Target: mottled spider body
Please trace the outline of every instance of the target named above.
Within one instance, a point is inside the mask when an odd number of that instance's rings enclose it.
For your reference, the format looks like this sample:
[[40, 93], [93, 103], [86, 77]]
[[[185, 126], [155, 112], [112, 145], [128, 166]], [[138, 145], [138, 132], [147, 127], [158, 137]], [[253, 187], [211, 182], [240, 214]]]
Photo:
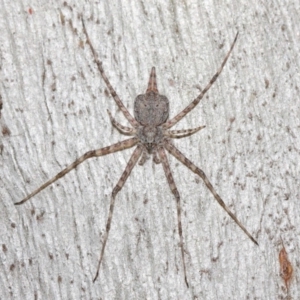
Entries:
[[[169, 113], [169, 101], [166, 96], [161, 95], [156, 92], [152, 90], [149, 91], [147, 90], [146, 94], [139, 95], [135, 100], [134, 107], [134, 115], [136, 120], [143, 126], [147, 126], [154, 127], [162, 125], [168, 119]], [[153, 66], [151, 73], [155, 73], [155, 69]], [[152, 78], [150, 74], [150, 81]]]
[[134, 105], [134, 115], [136, 120], [139, 124], [137, 131], [136, 136], [139, 140], [145, 147], [149, 154], [151, 154], [163, 140], [164, 138], [163, 130], [161, 126], [168, 119], [169, 113], [169, 100], [165, 96], [158, 94], [155, 81], [155, 86], [152, 81], [156, 79], [155, 72], [155, 68], [153, 67], [151, 72], [149, 81], [148, 88], [145, 94], [140, 95], [136, 97]]
[[138, 161], [140, 165], [144, 164], [149, 154], [153, 155], [153, 159], [155, 163], [161, 163], [163, 167], [169, 186], [176, 200], [176, 206], [178, 222], [178, 229], [183, 266], [184, 279], [188, 287], [182, 229], [180, 196], [175, 183], [166, 154], [167, 151], [193, 172], [199, 176], [221, 206], [254, 243], [258, 244], [252, 236], [229, 209], [221, 198], [217, 193], [203, 171], [199, 168], [174, 146], [171, 139], [189, 136], [201, 130], [204, 126], [191, 129], [181, 130], [169, 130], [197, 105], [215, 81], [221, 72], [235, 44], [238, 35], [236, 35], [230, 49], [218, 70], [197, 98], [194, 99], [187, 107], [174, 117], [169, 120], [169, 102], [167, 97], [159, 94], [157, 88], [155, 68], [152, 68], [146, 93], [136, 97], [134, 104], [134, 118], [129, 112], [122, 102], [106, 76], [103, 69], [102, 64], [99, 60], [90, 40], [84, 24], [82, 23], [87, 42], [92, 52], [99, 71], [117, 105], [124, 115], [132, 127], [123, 126], [114, 119], [109, 111], [108, 112], [112, 125], [118, 129], [121, 133], [132, 137], [107, 147], [87, 152], [67, 167], [19, 202], [14, 204], [18, 205], [22, 204], [54, 182], [65, 175], [87, 159], [102, 156], [136, 146], [123, 173], [112, 192], [105, 232], [96, 274], [93, 281], [97, 279], [99, 272], [109, 234], [115, 203], [115, 199], [117, 194], [123, 187], [132, 170]]

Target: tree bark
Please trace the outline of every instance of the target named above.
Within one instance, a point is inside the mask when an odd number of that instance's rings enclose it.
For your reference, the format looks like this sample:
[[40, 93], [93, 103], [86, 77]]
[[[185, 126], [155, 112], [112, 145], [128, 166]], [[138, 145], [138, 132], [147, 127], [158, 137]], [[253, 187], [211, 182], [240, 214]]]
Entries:
[[[268, 4], [245, 1], [223, 3], [205, 1], [99, 1], [92, 4], [85, 1], [63, 2], [28, 2], [3, 0], [0, 5], [1, 96], [0, 177], [0, 299], [299, 299], [299, 238], [300, 234], [299, 163], [299, 102], [299, 31], [299, 1], [279, 1]], [[142, 166], [136, 166], [117, 197], [110, 233], [98, 279], [93, 283], [102, 243], [112, 190], [120, 177], [133, 150], [127, 150], [87, 161], [21, 206], [14, 205], [85, 152], [104, 147], [125, 139], [110, 123], [107, 108], [120, 123], [129, 126], [109, 94], [85, 40], [79, 15], [84, 17], [86, 27], [107, 76], [128, 110], [133, 114], [133, 103], [136, 96], [145, 92], [151, 67], [155, 65], [159, 92], [170, 99], [170, 118], [187, 106], [207, 84], [222, 62], [237, 32], [239, 36], [234, 49], [221, 75], [197, 107], [173, 128], [183, 129], [206, 125], [198, 134], [173, 142], [194, 163], [204, 171], [220, 196], [251, 234], [257, 239], [259, 246], [254, 245], [219, 205], [200, 179], [170, 156], [170, 164], [176, 184], [181, 196], [183, 236], [189, 289], [185, 285], [177, 225], [176, 202], [165, 179], [162, 167], [149, 160]], [[281, 237], [294, 270], [288, 293], [281, 277], [278, 256], [282, 247]]]

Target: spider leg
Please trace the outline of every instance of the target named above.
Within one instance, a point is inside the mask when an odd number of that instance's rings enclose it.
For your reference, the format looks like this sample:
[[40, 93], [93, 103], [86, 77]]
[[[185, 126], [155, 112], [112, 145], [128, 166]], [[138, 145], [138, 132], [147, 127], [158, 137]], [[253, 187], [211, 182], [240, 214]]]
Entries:
[[137, 146], [128, 162], [126, 167], [122, 175], [117, 184], [114, 188], [112, 192], [112, 195], [109, 209], [109, 213], [106, 224], [106, 230], [103, 238], [103, 242], [99, 260], [96, 274], [93, 280], [94, 283], [99, 274], [99, 272], [102, 260], [110, 229], [113, 213], [115, 201], [115, 198], [118, 192], [121, 190], [125, 183], [132, 170], [137, 162], [143, 151], [143, 147], [141, 144]]
[[207, 85], [202, 91], [199, 96], [192, 101], [187, 107], [173, 118], [166, 122], [163, 126], [164, 130], [170, 128], [176, 124], [178, 122], [196, 106], [200, 101], [216, 80], [222, 71], [232, 51], [237, 39], [238, 35], [238, 33], [237, 33], [228, 53], [227, 54], [224, 59], [220, 67], [215, 74], [211, 79]]
[[180, 245], [183, 263], [184, 273], [185, 282], [187, 286], [188, 287], [189, 287], [187, 279], [184, 253], [183, 238], [182, 232], [181, 213], [180, 196], [175, 184], [174, 179], [172, 175], [170, 167], [165, 151], [161, 146], [158, 150], [160, 158], [161, 163], [162, 163], [165, 174], [170, 188], [172, 192], [176, 199], [177, 207], [178, 226], [178, 230], [180, 239]]
[[173, 145], [169, 142], [166, 141], [163, 146], [177, 159], [192, 171], [201, 177], [207, 187], [213, 195], [214, 197], [220, 205], [228, 214], [235, 222], [244, 232], [257, 246], [259, 244], [246, 229], [237, 218], [229, 209], [221, 198], [217, 193], [205, 174], [201, 169], [197, 167], [188, 159]]
[[181, 138], [186, 137], [192, 135], [197, 132], [206, 127], [205, 125], [203, 126], [202, 126], [195, 128], [183, 130], [169, 130], [164, 132], [164, 136], [166, 136], [172, 138]]
[[125, 117], [130, 123], [133, 127], [137, 127], [138, 123], [132, 116], [124, 105], [109, 81], [105, 74], [104, 70], [102, 66], [102, 62], [99, 60], [96, 52], [91, 42], [84, 23], [83, 18], [81, 18], [82, 20], [84, 34], [86, 35], [87, 43], [89, 45], [93, 55], [99, 71], [105, 83], [108, 88], [111, 95], [114, 99], [117, 105], [122, 112]]
[[50, 185], [65, 175], [87, 159], [93, 157], [103, 156], [112, 153], [126, 149], [132, 147], [138, 143], [138, 140], [135, 138], [131, 138], [120, 142], [119, 142], [110, 146], [106, 147], [96, 150], [89, 151], [80, 157], [56, 175], [51, 179], [46, 182], [41, 186], [26, 197], [22, 200], [19, 202], [13, 204], [17, 205], [21, 205]]
[[110, 120], [113, 126], [119, 131], [123, 134], [126, 135], [135, 135], [136, 131], [136, 129], [121, 125], [120, 123], [115, 120], [115, 118], [113, 118], [109, 110], [107, 110], [107, 112], [110, 118]]

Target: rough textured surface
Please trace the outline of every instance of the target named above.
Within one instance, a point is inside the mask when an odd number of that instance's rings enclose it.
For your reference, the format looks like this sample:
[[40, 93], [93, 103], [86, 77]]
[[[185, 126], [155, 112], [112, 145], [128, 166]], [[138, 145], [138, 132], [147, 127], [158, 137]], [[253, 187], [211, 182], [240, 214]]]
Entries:
[[[126, 5], [117, 1], [88, 5], [82, 1], [66, 2], [60, 6], [56, 1], [31, 2], [3, 0], [0, 5], [1, 98], [3, 103], [1, 122], [9, 128], [11, 135], [1, 135], [0, 168], [0, 287], [1, 299], [266, 299], [286, 299], [285, 284], [281, 277], [278, 257], [282, 238], [294, 271], [289, 290], [293, 299], [299, 299], [299, 236], [300, 212], [299, 189], [299, 126], [300, 6], [298, 1], [273, 2], [270, 6], [246, 2], [219, 4], [215, 2], [133, 1]], [[100, 246], [99, 242], [104, 231], [111, 191], [130, 156], [129, 151], [93, 160], [83, 165], [24, 206], [18, 207], [12, 205], [86, 151], [106, 146], [120, 140], [120, 135], [110, 124], [106, 108], [125, 125], [125, 120], [115, 107], [90, 55], [78, 38], [79, 14], [83, 14], [93, 43], [103, 61], [107, 75], [132, 114], [134, 98], [145, 88], [150, 68], [156, 66], [160, 92], [169, 98], [171, 117], [192, 101], [217, 69], [237, 31], [239, 38], [231, 57], [218, 80], [197, 108], [173, 129], [206, 125], [205, 129], [190, 138], [176, 142], [176, 146], [204, 170], [226, 203], [258, 240], [260, 246], [256, 248], [219, 206], [205, 187], [190, 171], [170, 158], [170, 163], [178, 189], [181, 193], [183, 214], [182, 218], [190, 289], [186, 288], [181, 271], [181, 260], [176, 217], [176, 204], [165, 180], [162, 168], [149, 161], [142, 167], [136, 167], [116, 200], [114, 218], [99, 280], [93, 284], [92, 280], [96, 267]]]

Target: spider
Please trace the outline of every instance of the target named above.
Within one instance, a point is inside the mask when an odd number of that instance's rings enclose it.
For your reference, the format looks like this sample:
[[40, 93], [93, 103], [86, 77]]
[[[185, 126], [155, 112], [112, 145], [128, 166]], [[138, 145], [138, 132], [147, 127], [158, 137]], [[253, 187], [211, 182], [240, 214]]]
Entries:
[[116, 195], [121, 190], [137, 162], [142, 166], [151, 154], [155, 164], [162, 164], [164, 172], [171, 190], [176, 200], [177, 206], [178, 229], [185, 284], [188, 286], [182, 230], [180, 196], [175, 183], [170, 167], [166, 153], [167, 151], [188, 168], [199, 176], [221, 206], [253, 242], [258, 246], [257, 242], [225, 204], [212, 185], [203, 171], [187, 158], [172, 143], [172, 138], [182, 138], [194, 134], [206, 126], [201, 126], [193, 129], [173, 130], [169, 129], [175, 125], [192, 110], [193, 110], [216, 80], [222, 71], [235, 45], [238, 36], [238, 32], [231, 46], [221, 65], [215, 74], [197, 98], [194, 99], [187, 107], [174, 117], [169, 120], [169, 101], [166, 96], [160, 95], [157, 88], [155, 67], [152, 67], [146, 93], [137, 96], [134, 103], [134, 118], [126, 108], [122, 102], [106, 76], [101, 62], [98, 58], [90, 39], [83, 21], [82, 21], [84, 33], [86, 37], [86, 41], [93, 55], [99, 71], [112, 97], [123, 114], [132, 127], [123, 126], [113, 118], [110, 112], [108, 112], [112, 125], [122, 133], [133, 137], [100, 149], [89, 151], [80, 157], [71, 164], [26, 197], [21, 201], [14, 204], [19, 205], [24, 203], [75, 168], [80, 164], [89, 158], [102, 156], [136, 146], [132, 154], [122, 175], [113, 190], [110, 202], [108, 217], [106, 223], [106, 227], [96, 273], [93, 282], [97, 279], [111, 227]]

